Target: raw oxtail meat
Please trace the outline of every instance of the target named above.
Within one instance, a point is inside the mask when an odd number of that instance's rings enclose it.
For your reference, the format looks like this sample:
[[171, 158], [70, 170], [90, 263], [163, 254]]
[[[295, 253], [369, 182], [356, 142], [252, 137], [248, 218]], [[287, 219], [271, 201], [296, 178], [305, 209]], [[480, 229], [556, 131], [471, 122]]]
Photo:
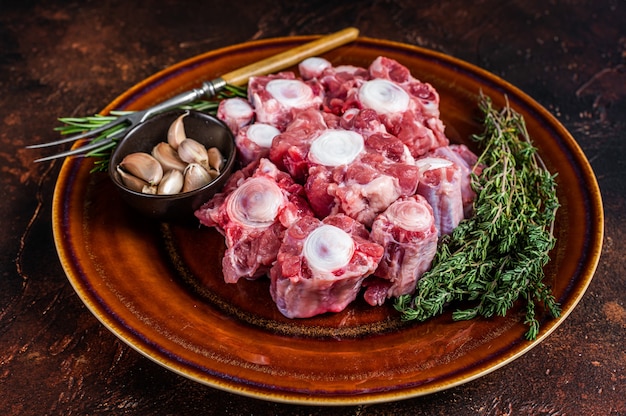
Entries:
[[222, 269], [225, 282], [234, 284], [242, 277], [252, 279], [265, 275], [275, 260], [285, 230], [302, 216], [310, 215], [311, 211], [305, 199], [302, 186], [293, 182], [289, 175], [280, 171], [268, 159], [261, 159], [254, 173], [237, 184], [230, 184], [227, 194], [221, 194], [215, 197], [198, 209], [195, 214], [202, 224], [216, 227], [225, 237], [226, 249], [222, 263]]
[[255, 114], [254, 109], [248, 101], [242, 98], [234, 97], [220, 102], [218, 106], [216, 117], [224, 122], [230, 129], [234, 135], [237, 135], [240, 129], [249, 124], [254, 120]]
[[447, 146], [443, 146], [433, 150], [429, 155], [447, 159], [455, 163], [461, 169], [461, 192], [463, 201], [464, 213], [465, 218], [469, 218], [472, 214], [473, 210], [473, 204], [476, 194], [471, 185], [471, 176], [472, 172], [477, 175], [481, 175], [482, 167], [476, 165], [478, 157], [467, 146], [459, 144], [452, 144]]
[[451, 233], [461, 220], [472, 215], [475, 193], [471, 186], [471, 177], [482, 173], [476, 157], [465, 145], [450, 144], [440, 117], [440, 97], [432, 86], [415, 78], [405, 66], [388, 57], [378, 57], [367, 68], [350, 65], [334, 65], [324, 58], [307, 58], [298, 65], [299, 77], [292, 71], [251, 78], [248, 85], [248, 103], [240, 99], [221, 103], [218, 115], [233, 130], [241, 169], [235, 172], [222, 190], [196, 212], [202, 224], [215, 227], [225, 236], [227, 249], [222, 263], [225, 282], [235, 283], [241, 277], [252, 279], [270, 273], [271, 295], [281, 312], [288, 317], [308, 317], [323, 313], [343, 310], [361, 291], [369, 305], [380, 305], [390, 298], [413, 292], [417, 281], [430, 266], [436, 250], [438, 237]]
[[313, 209], [319, 218], [335, 213], [344, 213], [369, 227], [376, 216], [401, 196], [406, 196], [415, 193], [419, 177], [419, 169], [411, 163], [413, 159], [410, 153], [404, 151], [405, 147], [396, 137], [386, 134], [375, 133], [367, 139], [355, 131], [330, 129], [324, 131], [311, 142], [307, 158], [309, 162], [308, 177], [305, 186], [305, 191]]
[[294, 72], [281, 72], [273, 75], [251, 77], [248, 84], [248, 98], [255, 110], [256, 121], [273, 125], [281, 131], [293, 119], [295, 111], [311, 108], [320, 109], [323, 99], [323, 88], [316, 80], [304, 81], [296, 78]]
[[351, 218], [342, 214], [327, 217], [321, 221], [313, 216], [303, 217], [287, 229], [278, 253], [276, 262], [270, 272], [271, 285], [270, 293], [281, 313], [290, 318], [307, 318], [327, 312], [340, 312], [359, 295], [362, 281], [376, 269], [383, 254], [383, 246], [368, 240], [368, 232], [364, 226]]
[[464, 217], [464, 212], [462, 192], [462, 185], [461, 168], [451, 160], [440, 157], [430, 156], [416, 160], [416, 164], [419, 168], [421, 172], [421, 177], [417, 189], [417, 193], [425, 197], [425, 198], [431, 206], [434, 214], [436, 225], [440, 235], [446, 234], [450, 234]]
[[297, 113], [298, 117], [292, 122], [286, 126], [285, 131], [276, 137], [271, 146], [269, 154], [269, 158], [276, 166], [290, 174], [295, 181], [303, 183], [308, 173], [309, 166], [307, 157], [311, 143], [314, 139], [325, 131], [338, 124], [335, 116], [330, 117], [315, 109], [307, 109]]
[[275, 126], [261, 122], [245, 126], [238, 131], [235, 137], [235, 142], [238, 152], [238, 158], [243, 165], [247, 165], [256, 162], [262, 158], [268, 158], [273, 139], [281, 133]]
[[377, 269], [374, 273], [375, 278], [368, 281], [363, 285], [367, 286], [364, 297], [367, 302], [372, 305], [382, 305], [387, 298], [413, 293], [416, 287], [417, 280], [430, 268], [437, 249], [438, 234], [432, 209], [424, 197], [417, 195], [399, 198], [374, 220], [370, 234], [370, 240], [379, 244], [384, 247], [384, 254]]

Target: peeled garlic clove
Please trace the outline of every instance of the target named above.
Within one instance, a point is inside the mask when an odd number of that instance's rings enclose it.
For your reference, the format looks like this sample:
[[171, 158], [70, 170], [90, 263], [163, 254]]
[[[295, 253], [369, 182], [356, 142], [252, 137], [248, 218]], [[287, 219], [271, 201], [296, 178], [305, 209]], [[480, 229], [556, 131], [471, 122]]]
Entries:
[[131, 190], [138, 192], [142, 192], [144, 186], [148, 186], [147, 182], [132, 175], [120, 168], [120, 166], [117, 166], [116, 169], [121, 181], [125, 186]]
[[208, 158], [208, 164], [210, 168], [216, 170], [219, 174], [224, 164], [224, 159], [219, 149], [215, 147], [212, 147], [207, 150]]
[[180, 143], [178, 149], [178, 154], [181, 160], [188, 163], [195, 163], [200, 165], [206, 169], [209, 169], [208, 154], [206, 148], [200, 143], [193, 139], [187, 138]]
[[162, 195], [171, 195], [179, 193], [183, 189], [184, 177], [182, 172], [178, 170], [173, 169], [166, 172], [158, 186], [157, 194]]
[[189, 192], [199, 188], [211, 182], [213, 179], [206, 169], [199, 164], [195, 163], [190, 163], [187, 167], [184, 172], [184, 182], [182, 192]]
[[161, 142], [156, 145], [151, 152], [152, 156], [158, 160], [162, 166], [164, 172], [166, 172], [173, 169], [182, 172], [188, 164], [181, 160], [177, 152], [169, 143]]
[[182, 141], [186, 139], [186, 134], [185, 132], [183, 119], [190, 113], [186, 112], [179, 116], [169, 127], [167, 137], [168, 144], [174, 149], [178, 149], [179, 145]]
[[163, 169], [159, 161], [149, 154], [141, 152], [133, 153], [128, 155], [120, 162], [119, 167], [127, 172], [151, 185], [157, 185], [163, 176]]

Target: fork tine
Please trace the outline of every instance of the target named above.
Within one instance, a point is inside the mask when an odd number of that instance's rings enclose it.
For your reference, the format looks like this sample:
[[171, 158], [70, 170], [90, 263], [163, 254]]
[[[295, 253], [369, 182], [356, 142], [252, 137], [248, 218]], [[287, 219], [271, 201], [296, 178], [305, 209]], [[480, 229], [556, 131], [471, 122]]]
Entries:
[[83, 155], [90, 151], [97, 149], [103, 146], [112, 142], [113, 138], [110, 137], [96, 142], [91, 142], [83, 146], [73, 149], [48, 156], [41, 158], [35, 160], [35, 162], [43, 162], [75, 155]]
[[[66, 143], [72, 142], [92, 136], [95, 136], [111, 128], [126, 122], [130, 119], [126, 116], [122, 116], [117, 119], [92, 130], [89, 130], [85, 132], [55, 141], [37, 144], [29, 145], [25, 148], [32, 149], [49, 147]], [[50, 159], [43, 158], [43, 159], [50, 160]]]
[[125, 129], [117, 132], [101, 139], [96, 141], [88, 142], [88, 144], [63, 152], [55, 154], [35, 160], [35, 162], [43, 162], [74, 155], [80, 155], [86, 156], [90, 152], [104, 148], [111, 148], [114, 141], [123, 137], [126, 132]]

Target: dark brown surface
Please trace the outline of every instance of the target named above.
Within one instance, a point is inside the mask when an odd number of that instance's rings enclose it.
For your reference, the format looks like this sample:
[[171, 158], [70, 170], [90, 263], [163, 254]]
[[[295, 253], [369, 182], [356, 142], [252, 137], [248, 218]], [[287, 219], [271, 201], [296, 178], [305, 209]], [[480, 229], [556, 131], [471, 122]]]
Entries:
[[[624, 134], [626, 123], [626, 6], [622, 1], [549, 3], [481, 1], [469, 8], [466, 2], [441, 1], [432, 6], [396, 1], [375, 2], [347, 1], [331, 7], [321, 2], [223, 2], [213, 5], [172, 1], [151, 4], [124, 2], [24, 2], [0, 6], [0, 89], [2, 197], [2, 275], [0, 283], [0, 414], [183, 414], [404, 415], [485, 414], [603, 415], [626, 414], [626, 372], [624, 288]], [[485, 68], [516, 85], [550, 110], [569, 130], [586, 153], [598, 177], [605, 204], [606, 226], [603, 254], [594, 280], [577, 308], [550, 337], [518, 360], [484, 377], [444, 392], [399, 402], [358, 407], [322, 408], [270, 403], [221, 392], [178, 376], [142, 357], [110, 333], [86, 309], [69, 284], [60, 265], [52, 239], [50, 206], [60, 163], [32, 164], [40, 152], [22, 149], [24, 145], [54, 139], [55, 117], [94, 113], [135, 83], [178, 61], [218, 47], [254, 39], [301, 34], [327, 33], [348, 26], [357, 26], [363, 35], [410, 43], [444, 52]]]

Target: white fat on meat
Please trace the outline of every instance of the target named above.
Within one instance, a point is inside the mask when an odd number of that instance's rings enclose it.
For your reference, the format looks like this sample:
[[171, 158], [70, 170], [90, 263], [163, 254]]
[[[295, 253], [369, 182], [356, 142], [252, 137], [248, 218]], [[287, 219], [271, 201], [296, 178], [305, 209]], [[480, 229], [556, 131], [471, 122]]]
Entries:
[[375, 270], [383, 254], [383, 248], [378, 244], [368, 240], [368, 233], [363, 225], [342, 214], [328, 217], [321, 221], [314, 217], [304, 217], [292, 225], [286, 232], [275, 263], [270, 272], [270, 293], [280, 312], [288, 318], [306, 318], [329, 312], [340, 312], [358, 296], [363, 280]]
[[441, 157], [452, 161], [461, 169], [461, 191], [463, 200], [464, 214], [465, 218], [471, 217], [473, 212], [473, 204], [476, 197], [476, 194], [471, 185], [471, 174], [481, 175], [482, 167], [477, 165], [478, 156], [471, 151], [467, 146], [460, 144], [453, 144], [438, 148], [429, 153], [429, 156]]
[[364, 294], [365, 301], [374, 306], [383, 304], [389, 298], [411, 293], [415, 291], [417, 281], [430, 268], [437, 249], [438, 234], [432, 208], [425, 198], [419, 195], [401, 198], [389, 206], [386, 211], [379, 215], [373, 223], [369, 239], [384, 247], [385, 252], [374, 275], [375, 279], [368, 280], [365, 284], [367, 288]]
[[432, 207], [435, 219], [435, 223], [440, 235], [450, 234], [464, 217], [464, 209], [463, 205], [461, 169], [451, 160], [439, 157], [428, 156], [416, 160], [416, 165], [420, 170], [420, 179], [417, 189], [417, 193], [425, 197]]
[[347, 180], [339, 184], [334, 191], [336, 197], [340, 202], [339, 210], [367, 226], [371, 225], [376, 216], [401, 196], [401, 191], [397, 179], [387, 175], [378, 174], [365, 184], [358, 180]]
[[252, 105], [245, 99], [238, 97], [231, 98], [220, 101], [216, 115], [218, 119], [222, 120], [230, 129], [235, 136], [243, 126], [249, 125], [253, 121], [255, 114]]
[[245, 166], [260, 159], [268, 157], [273, 138], [281, 133], [277, 128], [271, 125], [263, 123], [255, 123], [242, 128], [235, 137], [235, 141], [239, 154], [239, 158]]
[[222, 262], [222, 270], [225, 282], [234, 284], [241, 278], [255, 279], [266, 274], [276, 258], [285, 230], [303, 216], [312, 214], [304, 195], [302, 186], [294, 183], [289, 175], [280, 171], [268, 159], [261, 159], [253, 174], [247, 177], [241, 177], [237, 183], [229, 184], [227, 194], [217, 194], [194, 213], [203, 225], [214, 227], [225, 236], [226, 249]]

